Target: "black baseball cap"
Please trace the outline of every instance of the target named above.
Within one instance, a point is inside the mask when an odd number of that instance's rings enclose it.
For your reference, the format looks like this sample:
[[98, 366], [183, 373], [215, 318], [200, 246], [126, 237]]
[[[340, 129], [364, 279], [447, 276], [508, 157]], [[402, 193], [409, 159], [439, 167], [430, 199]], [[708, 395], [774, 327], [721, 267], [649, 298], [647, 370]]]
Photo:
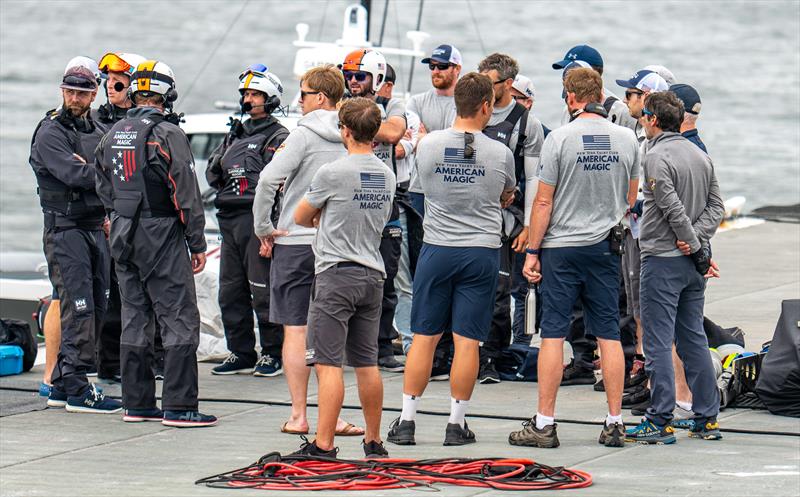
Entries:
[[698, 92], [691, 86], [687, 84], [679, 84], [674, 84], [669, 87], [669, 91], [673, 92], [684, 104], [685, 111], [695, 115], [699, 114], [701, 109], [701, 100]]

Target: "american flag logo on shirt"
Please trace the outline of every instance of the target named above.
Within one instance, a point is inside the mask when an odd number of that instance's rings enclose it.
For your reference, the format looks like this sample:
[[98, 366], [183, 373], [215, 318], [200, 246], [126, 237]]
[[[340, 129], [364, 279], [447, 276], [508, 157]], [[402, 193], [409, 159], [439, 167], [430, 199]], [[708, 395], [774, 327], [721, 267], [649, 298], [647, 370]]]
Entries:
[[444, 162], [454, 164], [475, 164], [475, 152], [471, 157], [467, 158], [464, 157], [464, 148], [454, 148], [447, 147], [444, 151]]
[[584, 149], [586, 151], [611, 151], [610, 142], [610, 135], [583, 135], [582, 138]]
[[125, 182], [130, 180], [136, 170], [135, 149], [126, 149], [117, 151], [116, 155], [112, 157], [112, 164], [115, 166], [114, 173], [119, 179], [121, 181]]
[[386, 184], [385, 181], [385, 175], [382, 173], [366, 173], [362, 172], [360, 175], [361, 189], [384, 189]]

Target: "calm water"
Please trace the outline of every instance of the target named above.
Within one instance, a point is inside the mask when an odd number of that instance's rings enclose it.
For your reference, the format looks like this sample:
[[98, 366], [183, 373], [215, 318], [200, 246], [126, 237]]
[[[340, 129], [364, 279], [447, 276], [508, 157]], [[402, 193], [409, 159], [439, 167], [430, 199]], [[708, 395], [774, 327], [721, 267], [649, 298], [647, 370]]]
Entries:
[[[560, 73], [549, 68], [571, 46], [586, 42], [604, 54], [606, 86], [622, 95], [612, 80], [626, 77], [647, 64], [661, 64], [671, 69], [679, 81], [695, 85], [704, 101], [699, 127], [715, 163], [725, 197], [745, 195], [750, 209], [762, 205], [800, 202], [800, 1], [721, 2], [550, 2], [427, 0], [421, 29], [432, 34], [425, 47], [426, 52], [439, 43], [451, 42], [461, 49], [468, 71], [487, 53], [503, 50], [518, 59], [522, 73], [532, 77], [537, 88], [535, 112], [545, 124], [557, 124], [563, 104], [560, 100]], [[181, 97], [178, 110], [188, 113], [212, 110], [212, 103], [219, 99], [235, 100], [240, 69], [255, 61], [266, 63], [294, 93], [295, 82], [291, 80], [296, 22], [310, 24], [309, 40], [333, 41], [341, 33], [342, 11], [349, 1], [204, 1], [136, 2], [4, 1], [0, 10], [0, 250], [40, 250], [41, 222], [33, 175], [27, 162], [31, 135], [43, 112], [60, 104], [58, 85], [65, 63], [76, 54], [98, 57], [108, 51], [132, 51], [167, 62], [174, 69]], [[415, 26], [418, 1], [391, 1], [384, 44], [408, 47], [404, 33]], [[412, 92], [428, 89], [427, 69], [418, 64]], [[384, 2], [375, 0], [372, 28], [376, 39]], [[209, 57], [243, 6], [244, 10], [213, 56]], [[397, 67], [400, 81], [408, 81], [408, 62]], [[468, 5], [479, 25], [476, 30]]]

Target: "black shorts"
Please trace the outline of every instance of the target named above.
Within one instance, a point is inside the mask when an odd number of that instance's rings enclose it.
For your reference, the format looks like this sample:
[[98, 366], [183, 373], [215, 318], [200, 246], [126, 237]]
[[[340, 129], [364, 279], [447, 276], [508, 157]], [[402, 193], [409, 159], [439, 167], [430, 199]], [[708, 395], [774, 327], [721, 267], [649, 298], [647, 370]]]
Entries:
[[274, 323], [291, 326], [303, 326], [307, 324], [311, 287], [314, 280], [314, 255], [311, 245], [277, 245], [273, 246], [272, 263], [270, 269], [270, 303], [269, 320]]
[[317, 275], [313, 285], [312, 298], [308, 315], [308, 331], [306, 339], [306, 365], [322, 364], [341, 367], [344, 363], [346, 351], [347, 364], [353, 367], [367, 367], [377, 365], [378, 355], [378, 339], [382, 302], [384, 279], [381, 272], [351, 263], [330, 268]]

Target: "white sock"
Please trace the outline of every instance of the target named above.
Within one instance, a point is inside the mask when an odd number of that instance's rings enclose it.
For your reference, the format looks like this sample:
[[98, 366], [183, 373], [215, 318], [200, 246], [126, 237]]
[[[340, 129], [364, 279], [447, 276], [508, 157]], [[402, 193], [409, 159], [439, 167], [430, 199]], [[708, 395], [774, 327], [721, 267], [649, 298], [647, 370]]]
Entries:
[[554, 424], [554, 417], [546, 416], [538, 412], [537, 411], [536, 418], [536, 428], [539, 430], [544, 429], [546, 426]]
[[622, 416], [621, 414], [616, 416], [612, 415], [609, 413], [606, 418], [605, 422], [607, 426], [612, 426], [616, 423], [620, 424], [621, 426], [623, 423]]
[[677, 406], [682, 408], [687, 411], [692, 411], [692, 404], [689, 402], [676, 401]]
[[403, 402], [402, 411], [400, 417], [401, 421], [414, 421], [420, 400], [421, 400], [421, 396], [415, 396], [403, 393]]
[[448, 423], [457, 424], [464, 428], [465, 415], [469, 404], [469, 400], [458, 400], [451, 397], [451, 409], [449, 418]]

